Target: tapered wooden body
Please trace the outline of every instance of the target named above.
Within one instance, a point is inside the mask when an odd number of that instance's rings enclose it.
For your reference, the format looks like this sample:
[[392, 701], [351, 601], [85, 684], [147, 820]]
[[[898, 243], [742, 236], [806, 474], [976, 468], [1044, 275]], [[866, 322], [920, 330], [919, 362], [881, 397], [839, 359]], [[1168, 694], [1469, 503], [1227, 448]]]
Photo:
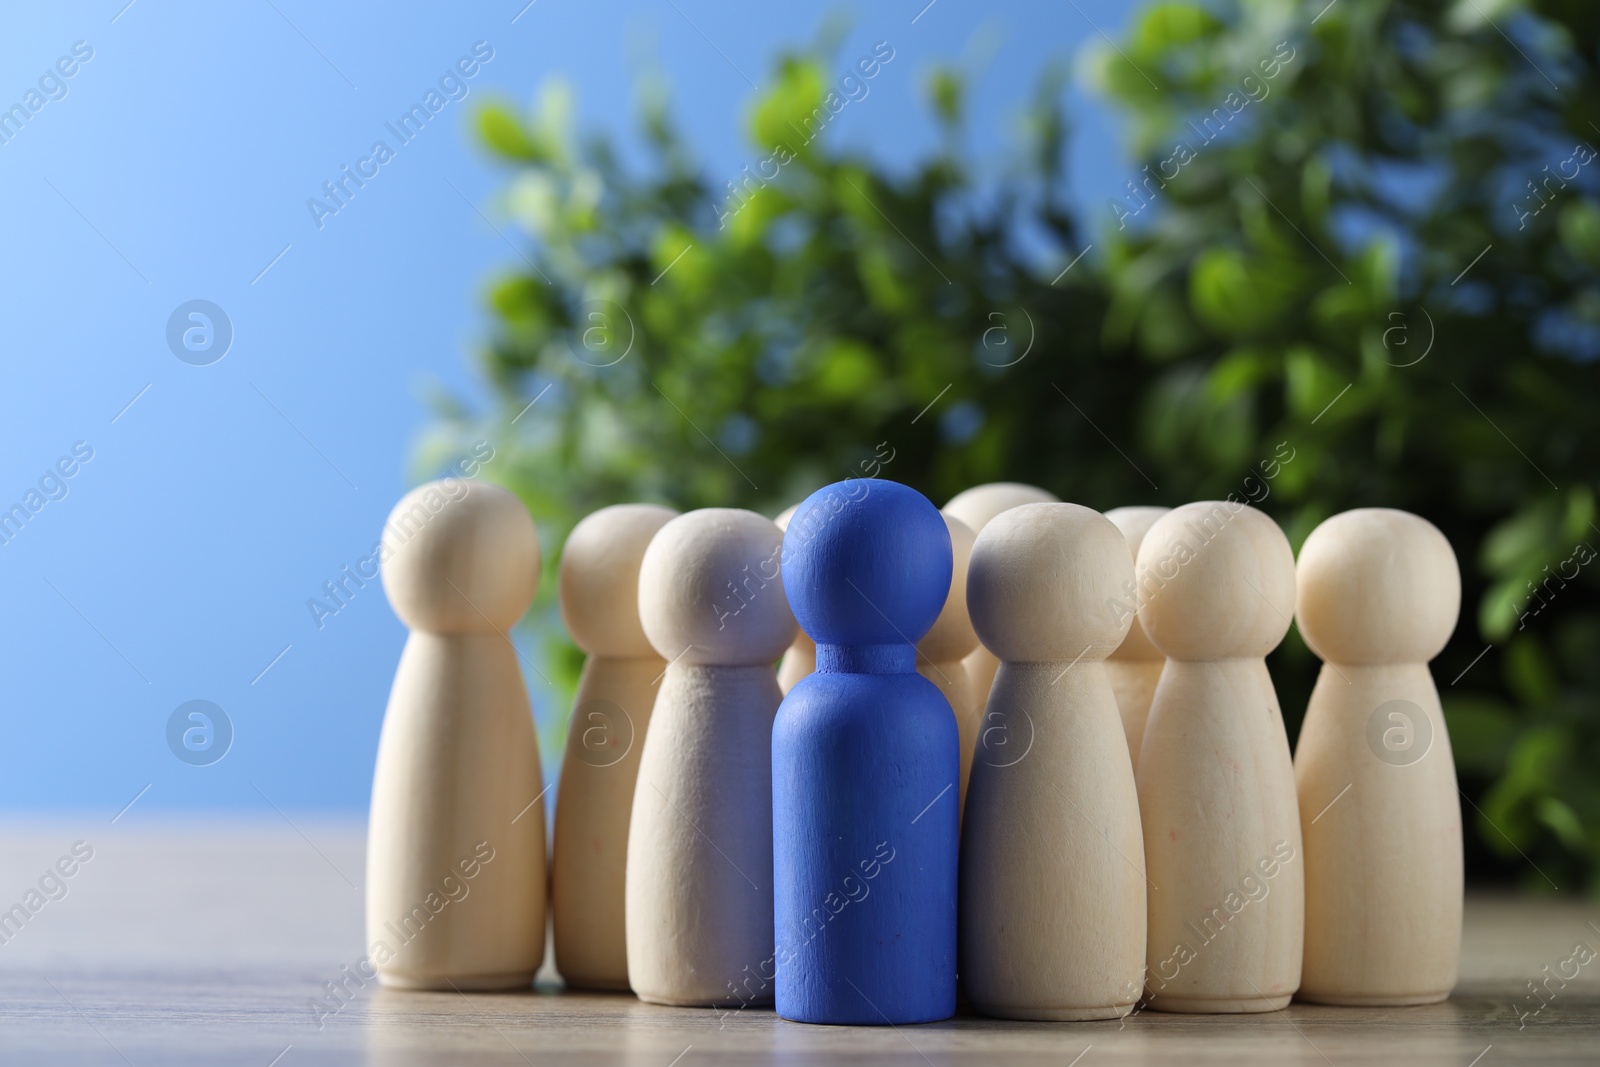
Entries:
[[956, 719], [961, 747], [958, 808], [964, 805], [984, 700], [978, 696], [965, 660], [980, 645], [969, 616], [967, 597], [967, 583], [970, 558], [976, 536], [973, 530], [958, 518], [941, 513], [950, 539], [952, 558], [952, 572], [949, 591], [935, 623], [917, 644], [917, 669], [922, 676], [934, 683], [951, 707]]
[[774, 953], [771, 735], [774, 715], [783, 698], [770, 666], [704, 666], [679, 662], [668, 667], [641, 754], [628, 841], [626, 910], [629, 981], [645, 1001], [679, 1005], [735, 1005], [770, 1002], [772, 991], [746, 982], [761, 967], [770, 979]]
[[986, 722], [1009, 733], [1005, 745], [982, 747], [973, 766], [963, 825], [960, 890], [962, 983], [975, 1009], [985, 1014], [1019, 1019], [1068, 1020], [1112, 1018], [1127, 1014], [1143, 994], [1146, 932], [1144, 846], [1134, 777], [1111, 687], [1101, 662], [1083, 663], [1062, 675], [1065, 664], [1002, 663], [988, 701]]
[[985, 703], [992, 689], [994, 679], [997, 673], [1000, 661], [990, 652], [981, 645], [967, 656], [964, 661], [967, 666], [970, 684], [979, 704]]
[[955, 1011], [959, 735], [951, 710], [935, 686], [913, 671], [914, 651], [908, 646], [876, 646], [881, 655], [866, 664], [837, 647], [819, 646], [819, 671], [800, 682], [785, 698], [773, 734], [774, 833], [781, 853], [775, 868], [777, 1010], [784, 1018], [817, 1023], [875, 1025], [935, 1021]]
[[1152, 1008], [1193, 1012], [1258, 1012], [1284, 1007], [1299, 984], [1301, 974], [1305, 871], [1292, 765], [1282, 715], [1265, 665], [1259, 657], [1196, 662], [1169, 659], [1157, 687], [1138, 762], [1137, 779], [1150, 889], [1146, 979]]
[[958, 806], [963, 809], [967, 792], [980, 723], [983, 717], [983, 708], [974, 693], [967, 665], [963, 659], [934, 661], [919, 657], [918, 673], [936, 686], [949, 704], [956, 719], [960, 748], [960, 777], [958, 785]]
[[[1107, 670], [1117, 701], [1131, 759], [1136, 766], [1149, 710], [1165, 659], [1164, 655], [1148, 638], [1141, 623], [1135, 618], [1123, 642], [1107, 659]], [[1136, 558], [1146, 533], [1169, 509], [1160, 507], [1130, 506], [1106, 511], [1106, 516], [1123, 534], [1132, 555]], [[1136, 611], [1136, 607], [1124, 597], [1117, 602], [1117, 612]]]
[[1131, 761], [1137, 763], [1151, 704], [1166, 659], [1126, 659], [1113, 657], [1105, 662], [1108, 680], [1115, 695]]
[[366, 886], [368, 943], [385, 942], [395, 953], [388, 962], [375, 962], [384, 985], [422, 989], [504, 989], [528, 987], [544, 956], [546, 900], [545, 822], [540, 765], [531, 711], [513, 646], [498, 633], [418, 633], [409, 637], [399, 664], [380, 737], [370, 813]]
[[[1451, 748], [1432, 676], [1423, 664], [1324, 665], [1300, 732], [1295, 764], [1305, 850], [1306, 902], [1305, 967], [1299, 997], [1331, 1004], [1390, 1005], [1429, 1003], [1445, 999], [1455, 984], [1459, 967], [1463, 888], [1463, 863], [1460, 809]], [[1395, 701], [1406, 702], [1380, 721], [1377, 744], [1390, 758], [1377, 756], [1369, 743], [1369, 724], [1375, 710]], [[1426, 731], [1428, 748], [1419, 755], [1407, 747], [1420, 744]], [[1426, 727], [1410, 719], [1418, 708], [1428, 718]]]
[[586, 661], [578, 684], [560, 780], [559, 801], [556, 808], [551, 878], [552, 924], [556, 965], [566, 983], [581, 988], [628, 990], [624, 881], [635, 784], [657, 689], [666, 665], [659, 657], [623, 658], [592, 656]]

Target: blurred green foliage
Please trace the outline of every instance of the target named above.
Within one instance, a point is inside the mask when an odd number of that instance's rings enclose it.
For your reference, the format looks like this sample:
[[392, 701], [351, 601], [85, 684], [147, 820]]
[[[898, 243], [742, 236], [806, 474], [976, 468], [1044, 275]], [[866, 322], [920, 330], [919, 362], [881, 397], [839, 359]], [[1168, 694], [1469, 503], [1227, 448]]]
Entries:
[[[549, 556], [539, 618], [570, 683], [579, 661], [553, 624], [551, 579], [561, 539], [579, 516], [628, 499], [777, 510], [843, 476], [879, 475], [912, 484], [938, 502], [984, 480], [1025, 480], [1098, 508], [1240, 495], [1277, 517], [1296, 547], [1320, 520], [1354, 506], [1394, 506], [1428, 516], [1449, 536], [1464, 569], [1463, 620], [1435, 666], [1466, 799], [1470, 875], [1545, 890], [1600, 886], [1600, 612], [1596, 598], [1596, 406], [1600, 391], [1600, 145], [1599, 8], [1576, 0], [1349, 0], [1331, 6], [1252, 0], [1235, 4], [1147, 3], [1121, 41], [1084, 58], [1077, 72], [1119, 107], [1137, 159], [1118, 202], [1078, 212], [1065, 192], [1065, 69], [1048, 72], [1023, 116], [1024, 143], [1002, 177], [978, 186], [962, 140], [964, 81], [953, 69], [894, 74], [924, 77], [942, 146], [906, 171], [829, 148], [826, 122], [849, 105], [839, 73], [894, 68], [892, 48], [870, 57], [788, 55], [748, 114], [751, 166], [719, 181], [703, 174], [673, 126], [659, 86], [647, 81], [642, 125], [654, 157], [645, 174], [629, 171], [605, 138], [578, 139], [564, 90], [549, 87], [529, 113], [495, 105], [479, 114], [480, 137], [512, 170], [502, 207], [531, 237], [528, 255], [488, 293], [495, 324], [481, 364], [501, 403], [488, 414], [445, 400], [423, 467], [482, 435], [501, 449], [486, 474], [518, 490], [539, 520]], [[1293, 737], [1318, 665], [1294, 631], [1270, 662]]]

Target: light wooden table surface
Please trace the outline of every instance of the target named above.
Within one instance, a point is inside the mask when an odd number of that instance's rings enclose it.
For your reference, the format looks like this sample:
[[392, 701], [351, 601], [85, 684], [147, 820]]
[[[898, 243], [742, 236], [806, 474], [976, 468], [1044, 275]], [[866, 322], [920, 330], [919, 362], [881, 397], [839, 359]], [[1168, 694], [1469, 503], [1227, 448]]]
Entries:
[[1527, 984], [1550, 970], [1571, 973], [1574, 945], [1600, 949], [1600, 907], [1584, 902], [1475, 897], [1468, 902], [1462, 979], [1455, 996], [1442, 1006], [1380, 1010], [1340, 1009], [1294, 1004], [1284, 1012], [1245, 1017], [1141, 1015], [1121, 1023], [1008, 1023], [963, 1016], [941, 1024], [892, 1029], [812, 1027], [780, 1021], [769, 1011], [719, 1012], [646, 1006], [629, 997], [565, 994], [552, 987], [518, 995], [393, 993], [371, 985], [320, 1027], [308, 1001], [362, 955], [362, 826], [321, 822], [292, 813], [274, 823], [141, 820], [136, 810], [112, 826], [105, 815], [0, 824], [0, 909], [8, 908], [80, 839], [94, 855], [0, 950], [0, 1064], [298, 1066], [313, 1064], [638, 1065], [681, 1067], [721, 1064], [1049, 1065], [1255, 1063], [1452, 1065], [1486, 1067], [1513, 1061], [1600, 1063], [1600, 958], [1583, 966], [1538, 1014]]

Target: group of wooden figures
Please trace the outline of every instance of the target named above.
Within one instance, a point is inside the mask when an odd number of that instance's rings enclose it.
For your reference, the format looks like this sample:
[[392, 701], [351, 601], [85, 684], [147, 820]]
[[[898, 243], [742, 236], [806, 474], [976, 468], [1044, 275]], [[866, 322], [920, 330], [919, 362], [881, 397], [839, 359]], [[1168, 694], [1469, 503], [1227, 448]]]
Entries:
[[[938, 509], [914, 489], [881, 479], [853, 479], [823, 488], [775, 520], [744, 510], [615, 505], [584, 518], [567, 539], [558, 580], [563, 621], [587, 657], [575, 699], [547, 862], [543, 787], [529, 702], [508, 631], [532, 603], [542, 564], [535, 526], [517, 498], [491, 484], [452, 479], [419, 487], [399, 503], [384, 530], [381, 574], [390, 603], [410, 629], [381, 732], [370, 821], [366, 913], [374, 967], [390, 987], [471, 990], [528, 988], [544, 957], [548, 902], [556, 968], [570, 988], [631, 991], [650, 1003], [731, 1008], [770, 1004], [792, 1021], [870, 1025], [936, 1021], [955, 1013], [959, 988], [977, 1013], [1026, 1020], [1116, 1019], [1135, 1011], [1262, 1013], [1299, 998], [1338, 1005], [1406, 1005], [1444, 1000], [1457, 980], [1462, 906], [1462, 843], [1452, 755], [1428, 662], [1446, 645], [1460, 610], [1460, 577], [1452, 547], [1432, 523], [1402, 511], [1366, 508], [1331, 517], [1307, 537], [1297, 562], [1283, 532], [1268, 515], [1234, 500], [1097, 512], [1014, 482], [976, 487]], [[1294, 620], [1323, 664], [1293, 758], [1265, 659]]]

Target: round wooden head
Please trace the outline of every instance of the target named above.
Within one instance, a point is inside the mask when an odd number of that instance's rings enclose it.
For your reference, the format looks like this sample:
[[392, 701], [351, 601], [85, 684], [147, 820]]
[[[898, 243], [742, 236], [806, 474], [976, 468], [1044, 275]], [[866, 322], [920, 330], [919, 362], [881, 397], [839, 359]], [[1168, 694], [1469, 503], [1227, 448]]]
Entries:
[[671, 662], [720, 666], [771, 665], [793, 641], [796, 626], [779, 572], [783, 534], [771, 520], [752, 511], [711, 507], [686, 513], [664, 524], [646, 548], [639, 574], [639, 612], [643, 629], [656, 653]]
[[1418, 516], [1394, 509], [1366, 508], [1332, 516], [1313, 530], [1303, 545], [1297, 567], [1296, 617], [1308, 645], [1324, 660], [1351, 665], [1430, 661], [1444, 648], [1458, 621], [1461, 593], [1459, 566], [1451, 545], [1433, 524]]
[[1013, 508], [994, 518], [976, 538], [968, 576], [968, 604], [974, 626], [986, 648], [1007, 662], [1061, 662], [1106, 658], [1123, 640], [1133, 620], [1127, 612], [1117, 610], [1117, 603], [1128, 599], [1124, 587], [1133, 577], [1133, 561], [1122, 534], [1106, 517], [1089, 508], [1069, 503], [1035, 503]]
[[799, 506], [797, 503], [787, 508], [778, 515], [774, 521], [780, 530], [786, 531], [789, 523]]
[[852, 479], [822, 488], [800, 504], [784, 536], [783, 581], [799, 624], [819, 644], [849, 646], [915, 644], [935, 622], [948, 597], [953, 564], [951, 542], [943, 516], [922, 494], [902, 484], [880, 479]]
[[1158, 519], [1146, 533], [1137, 560], [1138, 617], [1151, 641], [1168, 657], [1187, 661], [1264, 656], [1280, 643], [1288, 628], [1295, 598], [1294, 555], [1282, 530], [1268, 515], [1244, 504], [1210, 501], [1186, 504]]
[[1044, 490], [1024, 483], [998, 482], [976, 486], [959, 493], [948, 502], [943, 511], [967, 524], [975, 533], [979, 533], [993, 518], [1009, 509], [1026, 504], [1057, 502], [1057, 497]]
[[[1144, 537], [1152, 525], [1170, 510], [1164, 507], [1142, 506], [1128, 506], [1105, 512], [1105, 516], [1123, 533], [1132, 557], [1136, 560]], [[1151, 643], [1142, 626], [1135, 618], [1125, 639], [1109, 658], [1115, 660], [1145, 661], [1165, 659], [1164, 654]], [[1128, 596], [1126, 600], [1129, 606], [1137, 604], [1137, 596]]]
[[499, 486], [471, 479], [449, 478], [419, 486], [400, 499], [385, 524], [380, 551], [382, 583], [396, 614], [412, 629], [444, 633], [504, 631], [514, 625], [532, 603], [540, 577], [541, 553], [535, 525], [519, 498]]
[[588, 515], [573, 528], [564, 548], [559, 571], [559, 604], [564, 624], [577, 645], [589, 654], [617, 658], [650, 658], [657, 655], [645, 634], [638, 614], [639, 572], [647, 547], [660, 528], [679, 514], [673, 509], [651, 504], [623, 504], [603, 508]]
[[917, 644], [918, 651], [930, 661], [947, 662], [962, 659], [980, 643], [969, 619], [967, 600], [967, 578], [970, 556], [976, 536], [972, 529], [958, 519], [946, 514], [944, 518], [952, 549], [952, 574], [949, 591], [942, 610], [930, 630]]

